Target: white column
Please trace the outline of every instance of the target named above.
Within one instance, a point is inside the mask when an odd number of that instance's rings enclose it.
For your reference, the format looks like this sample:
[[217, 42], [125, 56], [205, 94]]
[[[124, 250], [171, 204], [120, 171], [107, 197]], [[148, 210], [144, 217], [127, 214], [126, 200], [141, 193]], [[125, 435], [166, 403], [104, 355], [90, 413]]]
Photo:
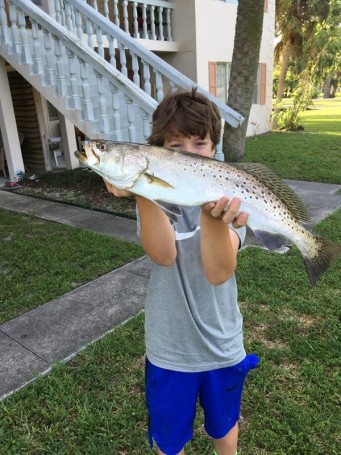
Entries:
[[59, 114], [60, 129], [61, 133], [65, 165], [67, 169], [74, 169], [79, 167], [79, 160], [75, 157], [74, 153], [77, 149], [77, 145], [75, 133], [75, 128], [72, 122], [71, 122], [65, 117], [61, 114]]
[[24, 172], [24, 165], [18, 133], [10, 89], [7, 72], [4, 59], [0, 57], [0, 121], [1, 131], [10, 179], [12, 181], [17, 181], [17, 173]]

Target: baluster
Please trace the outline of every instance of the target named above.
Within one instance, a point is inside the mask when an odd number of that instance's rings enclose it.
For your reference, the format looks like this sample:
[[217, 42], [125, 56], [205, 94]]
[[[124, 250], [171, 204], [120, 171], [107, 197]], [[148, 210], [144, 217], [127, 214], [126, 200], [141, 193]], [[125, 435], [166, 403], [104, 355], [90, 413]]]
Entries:
[[57, 62], [56, 61], [57, 75], [57, 96], [65, 96], [67, 93], [67, 82], [65, 76], [66, 73], [64, 65], [64, 61], [62, 51], [62, 45], [59, 39], [60, 38], [54, 37], [55, 51], [56, 58]]
[[150, 137], [151, 133], [151, 120], [150, 116], [146, 111], [142, 110], [143, 128], [143, 135], [146, 142], [149, 137]]
[[140, 82], [139, 69], [139, 65], [137, 56], [133, 53], [131, 53], [132, 63], [133, 77], [133, 81], [136, 85], [140, 87]]
[[81, 105], [78, 88], [79, 80], [77, 76], [77, 63], [76, 56], [70, 50], [66, 49], [68, 60], [68, 70], [70, 77], [70, 81], [71, 95], [68, 99], [68, 107], [71, 109], [81, 109]]
[[32, 49], [28, 42], [28, 39], [26, 27], [26, 20], [24, 12], [22, 10], [18, 10], [18, 18], [19, 30], [21, 41], [21, 62], [27, 64], [31, 64], [32, 62]]
[[12, 39], [12, 47], [9, 51], [10, 54], [19, 54], [20, 56], [20, 46], [19, 31], [17, 25], [16, 8], [12, 1], [8, 1], [9, 9], [9, 16], [11, 25]]
[[220, 161], [224, 161], [224, 154], [222, 150], [222, 140], [220, 140], [220, 142], [216, 145], [216, 149], [215, 153], [214, 158]]
[[150, 73], [150, 68], [148, 63], [144, 62], [143, 63], [143, 69], [144, 87], [144, 92], [150, 96], [151, 96], [151, 92]]
[[128, 129], [128, 133], [129, 141], [132, 142], [136, 142], [136, 130], [135, 126], [134, 107], [133, 100], [132, 100], [125, 96], [127, 107], [127, 111]]
[[93, 32], [92, 23], [89, 18], [86, 18], [86, 28], [87, 40], [88, 46], [92, 49], [94, 49], [93, 36]]
[[32, 24], [32, 28], [33, 50], [33, 66], [32, 68], [33, 74], [38, 74], [42, 76], [44, 74], [43, 59], [42, 61], [41, 50], [40, 33], [39, 31], [37, 22], [35, 20], [31, 19]]
[[97, 0], [92, 0], [92, 5], [91, 5], [97, 12], [98, 10]]
[[151, 5], [150, 8], [150, 12], [151, 30], [151, 38], [152, 40], [156, 40], [155, 27], [155, 16], [154, 14], [155, 6]]
[[140, 38], [139, 29], [138, 21], [137, 6], [137, 2], [133, 2], [133, 18], [134, 36], [136, 38]]
[[51, 40], [51, 36], [49, 32], [46, 30], [44, 30], [44, 45], [46, 58], [45, 79], [45, 85], [53, 87], [55, 86], [55, 68], [53, 64], [54, 62], [54, 56], [52, 52]]
[[83, 30], [81, 13], [77, 10], [75, 12], [75, 21], [77, 37], [82, 41], [83, 34]]
[[88, 80], [87, 65], [85, 61], [79, 58], [80, 64], [80, 70], [81, 88], [83, 95], [83, 106], [82, 110], [83, 116], [83, 120], [89, 121], [93, 121], [94, 117], [93, 108], [91, 100], [90, 89], [89, 81]]
[[171, 92], [175, 92], [177, 90], [177, 86], [173, 81], [169, 80], [170, 90]]
[[160, 41], [164, 41], [163, 26], [163, 7], [158, 7], [158, 11], [159, 25], [159, 39]]
[[109, 18], [109, 13], [108, 0], [103, 0], [103, 14], [108, 20]]
[[116, 68], [116, 60], [115, 53], [114, 38], [110, 35], [108, 35], [109, 49], [110, 60], [110, 64], [115, 68]]
[[166, 9], [167, 25], [167, 39], [168, 41], [172, 41], [173, 40], [172, 36], [171, 23], [171, 9], [169, 8]]
[[121, 72], [124, 76], [128, 77], [126, 57], [125, 50], [125, 46], [119, 43], [120, 65], [121, 63]]
[[9, 34], [9, 30], [7, 24], [7, 16], [6, 14], [4, 0], [0, 0], [0, 24], [1, 28], [0, 41], [1, 44], [10, 44], [11, 42]]
[[62, 22], [61, 7], [60, 0], [55, 0], [54, 4], [55, 14], [55, 20], [62, 25], [65, 25]]
[[73, 32], [73, 25], [71, 8], [70, 4], [67, 2], [64, 7], [65, 7], [65, 16], [66, 28], [71, 32]]
[[144, 3], [142, 7], [142, 11], [143, 29], [143, 37], [144, 39], [148, 39], [149, 37], [148, 38], [147, 20], [147, 5], [145, 4]]
[[98, 120], [99, 132], [104, 133], [106, 133], [110, 131], [110, 122], [109, 118], [107, 114], [107, 103], [103, 81], [103, 76], [100, 74], [96, 72], [97, 82], [97, 90], [99, 97], [99, 116], [100, 118]]
[[119, 28], [120, 26], [120, 21], [118, 5], [118, 0], [114, 0], [113, 2], [113, 6], [114, 22]]
[[103, 59], [104, 57], [104, 53], [103, 40], [101, 28], [98, 26], [96, 26], [96, 37], [98, 49], [98, 53]]
[[156, 97], [156, 100], [160, 103], [163, 98], [163, 88], [162, 77], [159, 71], [154, 70], [155, 78]]
[[112, 93], [112, 98], [113, 120], [114, 132], [116, 135], [116, 140], [118, 141], [123, 141], [121, 127], [120, 105], [120, 94], [119, 89], [112, 84], [110, 84], [110, 88]]
[[123, 13], [124, 31], [128, 33], [129, 33], [129, 29], [128, 12], [128, 2], [127, 0], [123, 0]]

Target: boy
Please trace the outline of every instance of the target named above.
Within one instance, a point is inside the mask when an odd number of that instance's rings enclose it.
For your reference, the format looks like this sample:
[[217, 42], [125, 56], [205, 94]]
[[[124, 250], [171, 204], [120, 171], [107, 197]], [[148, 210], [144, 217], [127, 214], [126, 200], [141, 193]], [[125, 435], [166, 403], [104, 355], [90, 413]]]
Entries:
[[[155, 203], [136, 195], [139, 231], [142, 245], [153, 264], [145, 308], [146, 363], [146, 397], [150, 420], [149, 435], [151, 446], [154, 438], [157, 444], [159, 455], [184, 455], [184, 445], [192, 438], [192, 428], [198, 397], [204, 411], [206, 432], [213, 438], [214, 449], [218, 455], [235, 455], [237, 449], [239, 412], [243, 386], [248, 371], [257, 365], [259, 359], [254, 355], [246, 355], [243, 344], [242, 320], [237, 301], [237, 288], [234, 273], [237, 262], [237, 252], [245, 236], [246, 212], [239, 213], [240, 201], [234, 197], [230, 202], [226, 196], [200, 207], [183, 207], [183, 216], [175, 223], [171, 222], [163, 211]], [[154, 112], [152, 133], [149, 139], [151, 145], [183, 150], [212, 158], [220, 138], [221, 122], [217, 107], [193, 88], [191, 91], [177, 91], [166, 96]], [[132, 195], [128, 191], [119, 190], [105, 181], [108, 190], [119, 197]]]

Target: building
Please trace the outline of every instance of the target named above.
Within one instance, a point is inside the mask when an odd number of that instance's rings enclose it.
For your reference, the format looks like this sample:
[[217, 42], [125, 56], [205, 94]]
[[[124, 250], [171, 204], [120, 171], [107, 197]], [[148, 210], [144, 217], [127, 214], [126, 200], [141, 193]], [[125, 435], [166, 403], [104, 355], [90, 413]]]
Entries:
[[[230, 64], [232, 59], [237, 1], [205, 0], [137, 0], [0, 0], [0, 124], [1, 128], [0, 159], [5, 156], [11, 180], [15, 180], [20, 172], [39, 172], [60, 167], [74, 168], [79, 165], [73, 153], [84, 137], [111, 139], [121, 141], [144, 142], [150, 133], [151, 115], [157, 104], [168, 90], [196, 85], [216, 103], [223, 119], [236, 127], [243, 121], [240, 115], [226, 105]], [[270, 131], [275, 0], [267, 0], [264, 5], [264, 22], [258, 75], [247, 135]]]

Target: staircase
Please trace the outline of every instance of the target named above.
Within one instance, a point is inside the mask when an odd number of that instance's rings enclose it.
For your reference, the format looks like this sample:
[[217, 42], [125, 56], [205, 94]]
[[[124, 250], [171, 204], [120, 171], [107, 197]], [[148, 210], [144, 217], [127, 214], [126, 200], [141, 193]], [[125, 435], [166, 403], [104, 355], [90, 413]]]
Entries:
[[[152, 113], [167, 91], [181, 87], [190, 88], [197, 85], [145, 47], [135, 38], [120, 28], [118, 1], [113, 1], [115, 22], [109, 21], [108, 1], [102, 1], [103, 15], [98, 10], [97, 1], [69, 0], [56, 0], [54, 18], [28, 0], [0, 0], [0, 55], [58, 110], [88, 137], [133, 142], [145, 142], [150, 134], [151, 120]], [[216, 103], [224, 120], [236, 128], [243, 120], [242, 116], [219, 101], [199, 86], [198, 91], [205, 94]], [[122, 1], [122, 5], [132, 4], [134, 32], [135, 36], [140, 37], [137, 27], [136, 2]], [[171, 39], [170, 16], [167, 10], [166, 36], [159, 24], [159, 36], [163, 39]], [[143, 16], [142, 31], [144, 37], [148, 39], [146, 27], [146, 7], [145, 2], [141, 4]], [[128, 16], [123, 8], [123, 22], [128, 31]], [[152, 27], [151, 39], [156, 39], [155, 28]]]

